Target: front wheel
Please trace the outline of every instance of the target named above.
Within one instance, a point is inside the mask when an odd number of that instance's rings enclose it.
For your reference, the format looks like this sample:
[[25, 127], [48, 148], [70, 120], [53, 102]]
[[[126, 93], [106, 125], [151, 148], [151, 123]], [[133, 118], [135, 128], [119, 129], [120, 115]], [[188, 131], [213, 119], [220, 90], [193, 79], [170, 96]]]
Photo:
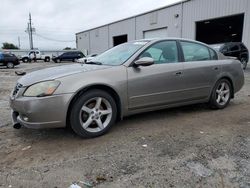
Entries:
[[108, 93], [104, 91], [95, 89], [97, 90], [91, 90], [84, 93], [81, 97], [76, 100], [72, 108], [70, 116], [70, 120], [71, 126], [75, 133], [82, 137], [88, 138], [100, 136], [106, 133], [111, 127], [115, 122], [117, 114], [117, 107], [115, 101], [112, 96]]
[[10, 68], [13, 69], [14, 68], [14, 64], [12, 62], [8, 62], [6, 66], [8, 67], [6, 68]]
[[247, 66], [247, 59], [243, 57], [242, 59], [241, 57], [241, 61], [240, 59], [242, 66], [242, 68], [245, 70]]
[[226, 79], [220, 79], [216, 84], [212, 92], [212, 94], [210, 98], [210, 107], [214, 108], [215, 109], [222, 109], [226, 107], [229, 103], [231, 99], [232, 89], [231, 83]]
[[21, 60], [25, 63], [29, 62], [29, 58], [24, 58]]

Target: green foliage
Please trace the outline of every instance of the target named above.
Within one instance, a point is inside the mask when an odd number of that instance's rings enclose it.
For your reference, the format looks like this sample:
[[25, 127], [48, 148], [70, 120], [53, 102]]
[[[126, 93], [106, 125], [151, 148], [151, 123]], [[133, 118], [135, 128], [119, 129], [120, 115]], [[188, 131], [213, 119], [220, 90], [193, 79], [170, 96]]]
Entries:
[[71, 50], [71, 48], [70, 47], [66, 47], [62, 50]]
[[18, 47], [11, 43], [6, 42], [4, 43], [3, 44], [2, 49], [20, 49]]

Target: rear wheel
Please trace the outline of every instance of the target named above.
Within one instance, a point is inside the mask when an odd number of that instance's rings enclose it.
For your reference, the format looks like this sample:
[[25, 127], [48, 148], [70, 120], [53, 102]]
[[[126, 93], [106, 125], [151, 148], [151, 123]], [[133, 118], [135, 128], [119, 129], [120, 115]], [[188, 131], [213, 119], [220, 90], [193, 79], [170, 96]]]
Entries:
[[6, 66], [8, 67], [6, 68], [14, 68], [14, 64], [12, 62], [8, 62]]
[[212, 94], [210, 100], [210, 106], [215, 109], [222, 109], [226, 107], [230, 101], [231, 100], [232, 88], [231, 83], [226, 79], [220, 79], [216, 84], [212, 92]]
[[106, 133], [111, 127], [115, 122], [117, 114], [117, 109], [115, 101], [107, 92], [100, 90], [90, 90], [82, 95], [81, 97], [76, 100], [72, 108], [70, 116], [70, 120], [71, 126], [75, 133], [82, 137], [88, 138], [100, 136]]
[[50, 57], [45, 57], [44, 62], [50, 62]]
[[240, 60], [242, 64], [242, 68], [245, 70], [247, 66], [247, 60], [244, 56], [243, 58], [240, 59], [242, 60]]

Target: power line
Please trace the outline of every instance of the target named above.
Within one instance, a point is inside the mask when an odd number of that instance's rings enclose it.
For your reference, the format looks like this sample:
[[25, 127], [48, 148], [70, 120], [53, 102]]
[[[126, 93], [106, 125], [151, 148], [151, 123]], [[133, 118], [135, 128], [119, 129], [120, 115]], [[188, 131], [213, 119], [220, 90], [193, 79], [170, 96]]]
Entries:
[[37, 33], [34, 33], [34, 35], [35, 35], [46, 40], [48, 40], [58, 42], [75, 42], [75, 40], [60, 40], [47, 37], [41, 35]]

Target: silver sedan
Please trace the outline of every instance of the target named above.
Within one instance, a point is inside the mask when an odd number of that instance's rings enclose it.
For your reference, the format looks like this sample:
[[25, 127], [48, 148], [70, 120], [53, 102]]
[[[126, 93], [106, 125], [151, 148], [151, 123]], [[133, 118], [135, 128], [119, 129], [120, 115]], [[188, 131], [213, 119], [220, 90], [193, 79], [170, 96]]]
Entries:
[[99, 55], [91, 61], [84, 64], [75, 64], [50, 68], [30, 73], [19, 79], [10, 97], [14, 127], [19, 128], [23, 126], [30, 128], [52, 128], [70, 126], [79, 135], [83, 137], [94, 137], [99, 136], [107, 132], [116, 121], [124, 117], [132, 114], [197, 103], [208, 103], [212, 108], [219, 109], [225, 108], [233, 97], [242, 87], [244, 83], [244, 75], [239, 61], [232, 59], [228, 59], [215, 51], [205, 44], [185, 39], [167, 38], [168, 39], [141, 40], [129, 42], [115, 47]]

